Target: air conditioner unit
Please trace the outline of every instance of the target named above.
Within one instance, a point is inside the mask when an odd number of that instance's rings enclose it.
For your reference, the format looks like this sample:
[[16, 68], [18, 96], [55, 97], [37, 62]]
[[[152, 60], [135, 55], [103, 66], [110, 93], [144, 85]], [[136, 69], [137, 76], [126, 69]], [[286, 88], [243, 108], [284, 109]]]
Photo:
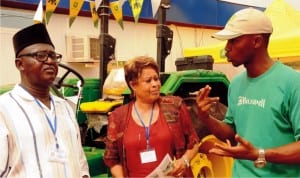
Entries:
[[66, 37], [67, 56], [68, 60], [68, 61], [77, 62], [87, 62], [97, 60], [101, 59], [100, 58], [100, 42], [99, 38], [87, 36], [83, 37], [81, 36], [77, 36], [69, 35], [67, 36]]

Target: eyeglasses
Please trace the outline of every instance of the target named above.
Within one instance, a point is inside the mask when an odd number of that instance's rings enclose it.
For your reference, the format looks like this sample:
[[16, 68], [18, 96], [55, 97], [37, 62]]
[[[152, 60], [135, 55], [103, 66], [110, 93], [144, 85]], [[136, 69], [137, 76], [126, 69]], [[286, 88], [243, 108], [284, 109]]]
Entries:
[[57, 63], [59, 63], [61, 61], [62, 57], [62, 55], [57, 53], [53, 52], [40, 51], [40, 52], [31, 53], [23, 54], [19, 55], [18, 58], [26, 56], [34, 58], [38, 61], [40, 62], [44, 62], [48, 60], [49, 57], [52, 61], [53, 61]]

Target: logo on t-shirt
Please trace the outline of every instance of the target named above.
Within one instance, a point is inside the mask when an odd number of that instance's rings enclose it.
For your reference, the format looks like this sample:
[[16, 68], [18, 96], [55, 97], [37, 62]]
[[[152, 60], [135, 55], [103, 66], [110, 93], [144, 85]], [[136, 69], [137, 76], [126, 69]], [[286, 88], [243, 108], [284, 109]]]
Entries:
[[260, 107], [263, 108], [265, 107], [265, 99], [250, 99], [246, 97], [242, 96], [239, 96], [238, 103], [237, 105], [239, 106], [242, 105], [255, 105]]

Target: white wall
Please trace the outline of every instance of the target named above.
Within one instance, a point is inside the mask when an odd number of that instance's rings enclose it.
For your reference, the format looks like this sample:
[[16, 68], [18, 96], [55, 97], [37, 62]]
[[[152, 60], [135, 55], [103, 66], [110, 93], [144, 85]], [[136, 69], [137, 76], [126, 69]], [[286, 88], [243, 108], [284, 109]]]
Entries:
[[[157, 45], [156, 32], [156, 24], [137, 23], [125, 21], [124, 24], [124, 29], [123, 31], [116, 21], [110, 19], [109, 24], [109, 34], [116, 38], [116, 60], [125, 60], [140, 55], [147, 55], [156, 58]], [[63, 54], [63, 62], [69, 65], [80, 72], [85, 77], [99, 77], [99, 64], [88, 65], [84, 63], [67, 63], [65, 35], [72, 34], [99, 36], [100, 32], [100, 23], [98, 28], [94, 28], [92, 19], [87, 17], [77, 17], [71, 28], [69, 28], [68, 20], [69, 22], [68, 15], [57, 14], [53, 14], [47, 27], [57, 52]], [[30, 11], [0, 7], [1, 9], [17, 15], [10, 18], [19, 18], [18, 24], [3, 24], [3, 20], [1, 23], [1, 43], [0, 54], [2, 59], [0, 61], [0, 86], [6, 84], [15, 83], [19, 81], [19, 74], [14, 65], [14, 54], [11, 40], [14, 33], [18, 30], [33, 23], [31, 18], [34, 16], [34, 12]], [[183, 57], [183, 49], [201, 46], [220, 42], [210, 37], [216, 30], [200, 28], [191, 28], [173, 25], [168, 26], [173, 30], [174, 35], [171, 53], [166, 60], [166, 67], [165, 71], [176, 71], [175, 60], [178, 58]], [[235, 73], [230, 75], [230, 77], [235, 74], [236, 69], [230, 71]], [[7, 25], [11, 26], [9, 28], [5, 27]], [[225, 67], [220, 67], [221, 71]]]
[[13, 49], [11, 40], [13, 35], [17, 30], [15, 29], [1, 28], [0, 33], [0, 57], [1, 55], [0, 64], [0, 86], [5, 84], [9, 84], [16, 83], [19, 81], [19, 73], [15, 66], [14, 55], [14, 51]]

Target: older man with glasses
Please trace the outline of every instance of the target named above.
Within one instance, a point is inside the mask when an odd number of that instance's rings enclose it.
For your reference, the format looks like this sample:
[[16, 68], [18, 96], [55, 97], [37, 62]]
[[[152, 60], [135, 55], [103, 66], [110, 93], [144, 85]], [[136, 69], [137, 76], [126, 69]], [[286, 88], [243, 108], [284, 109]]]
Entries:
[[89, 177], [88, 165], [81, 144], [79, 128], [73, 111], [66, 101], [50, 93], [50, 87], [57, 75], [58, 71], [58, 64], [63, 56], [55, 52], [54, 47], [46, 28], [44, 24], [36, 24], [21, 30], [14, 35], [13, 40], [13, 44], [15, 52], [15, 64], [20, 73], [21, 78], [21, 82], [14, 87], [13, 90], [0, 96], [0, 177], [11, 177], [18, 178], [47, 177], [51, 178], [58, 177]]

